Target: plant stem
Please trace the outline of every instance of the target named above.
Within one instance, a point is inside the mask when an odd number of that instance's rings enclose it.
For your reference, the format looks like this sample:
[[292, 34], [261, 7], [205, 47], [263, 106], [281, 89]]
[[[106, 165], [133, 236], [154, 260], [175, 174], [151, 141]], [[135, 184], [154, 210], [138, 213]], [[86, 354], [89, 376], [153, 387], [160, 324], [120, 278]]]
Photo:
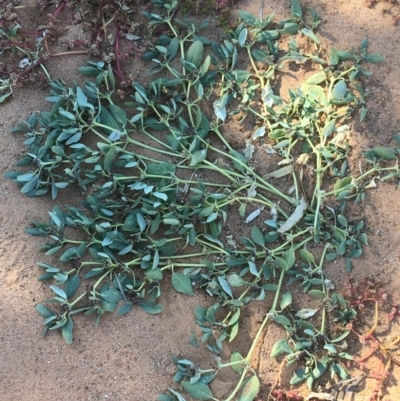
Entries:
[[[264, 329], [276, 311], [276, 308], [280, 294], [280, 292], [285, 274], [285, 272], [282, 268], [278, 284], [278, 288], [275, 295], [274, 299], [273, 304], [269, 312], [264, 319], [258, 330], [256, 335], [252, 343], [252, 345], [244, 361], [246, 364], [250, 364], [253, 353], [257, 346], [260, 338]], [[243, 372], [240, 379], [232, 393], [223, 401], [229, 401], [233, 400], [236, 394], [239, 390], [247, 374], [248, 368], [246, 368]]]

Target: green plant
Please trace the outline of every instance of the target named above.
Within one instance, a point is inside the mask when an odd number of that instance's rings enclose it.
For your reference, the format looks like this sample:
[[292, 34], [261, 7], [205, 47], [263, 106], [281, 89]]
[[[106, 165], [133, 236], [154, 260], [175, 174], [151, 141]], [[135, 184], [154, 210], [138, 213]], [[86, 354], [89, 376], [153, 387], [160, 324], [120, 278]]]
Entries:
[[[95, 314], [97, 323], [105, 312], [128, 313], [136, 304], [150, 314], [162, 313], [163, 307], [159, 302], [164, 278], [169, 277], [174, 289], [190, 296], [194, 290], [203, 290], [216, 300], [212, 306], [195, 308], [196, 321], [203, 333], [202, 340], [213, 353], [219, 354], [224, 341], [233, 341], [240, 332], [240, 316], [245, 305], [254, 300], [263, 300], [267, 292], [274, 292], [273, 301], [245, 357], [234, 351], [228, 363], [218, 359], [216, 369], [203, 369], [188, 359], [174, 358], [178, 371], [174, 378], [195, 400], [215, 399], [208, 385], [222, 368], [231, 367], [239, 376], [237, 385], [225, 400], [253, 401], [259, 391], [260, 381], [251, 366], [253, 353], [265, 326], [275, 323], [285, 328], [286, 337], [273, 345], [271, 356], [285, 355], [285, 363], [299, 366], [290, 382], [295, 385], [306, 381], [309, 388], [327, 371], [344, 380], [350, 376], [343, 362], [352, 358], [341, 344], [350, 332], [345, 327], [355, 316], [355, 311], [341, 295], [335, 292], [324, 270], [324, 261], [346, 256], [346, 268], [351, 271], [351, 259], [359, 257], [367, 240], [362, 221], [349, 222], [345, 216], [345, 202], [353, 198], [361, 202], [365, 190], [385, 170], [391, 178], [398, 176], [397, 150], [377, 148], [366, 153], [366, 161], [373, 166], [358, 177], [347, 176], [347, 165], [349, 128], [346, 123], [355, 108], [359, 108], [361, 121], [365, 116], [365, 92], [358, 78], [368, 74], [362, 63], [382, 61], [381, 56], [368, 53], [365, 39], [358, 50], [342, 51], [330, 48], [327, 59], [315, 31], [321, 21], [313, 8], [305, 16], [298, 0], [292, 0], [290, 19], [275, 23], [273, 15], [258, 18], [246, 12], [239, 12], [241, 22], [222, 43], [212, 42], [200, 34], [206, 23], [199, 26], [177, 15], [178, 2], [154, 0], [161, 13], [144, 12], [151, 26], [163, 26], [163, 34], [143, 58], [152, 61], [151, 74], [168, 73], [154, 79], [146, 87], [134, 81], [132, 99], [122, 107], [115, 103], [115, 76], [110, 64], [96, 61], [78, 69], [83, 75], [94, 77], [83, 86], [68, 87], [61, 81], [51, 82], [51, 111], [32, 115], [13, 132], [24, 131], [29, 152], [17, 164], [34, 167], [30, 172], [13, 171], [6, 174], [30, 197], [50, 193], [56, 198], [60, 190], [74, 183], [84, 190], [91, 190], [79, 209], [75, 207], [55, 207], [50, 213], [50, 223], [34, 222], [29, 234], [49, 237], [49, 242], [44, 246], [47, 256], [62, 252], [60, 258], [69, 268], [38, 264], [45, 271], [39, 280], [52, 280], [53, 297], [47, 300], [54, 308], [39, 304], [37, 310], [44, 318], [45, 332], [58, 329], [69, 344], [73, 339], [73, 316], [78, 313]], [[251, 135], [254, 142], [269, 142], [265, 148], [282, 158], [276, 170], [264, 175], [253, 162], [254, 144], [247, 140], [243, 151], [233, 148], [224, 135], [224, 123], [231, 116], [256, 119], [257, 127]], [[287, 99], [273, 91], [277, 74], [293, 61], [315, 71], [300, 88], [289, 90]], [[283, 291], [286, 283], [298, 282], [302, 289], [317, 301], [316, 309], [292, 310], [292, 293]], [[224, 231], [231, 215], [248, 223], [248, 236], [241, 238], [242, 246]], [[169, 393], [158, 396], [161, 401], [184, 400], [179, 391], [171, 388]], [[310, 48], [305, 52], [296, 44], [295, 35], [304, 35], [310, 40]], [[304, 171], [313, 173], [312, 185], [303, 186]], [[381, 159], [397, 159], [394, 167], [381, 166]], [[90, 280], [90, 290], [81, 290], [81, 280]], [[321, 317], [318, 326], [306, 320], [315, 315]], [[290, 189], [279, 184], [282, 177], [291, 181]], [[205, 111], [212, 101], [214, 117]], [[248, 65], [248, 70], [238, 68], [238, 60]], [[201, 177], [211, 174], [213, 178], [208, 182]], [[335, 207], [327, 206], [327, 199], [335, 202]], [[326, 183], [334, 179], [333, 189]]]

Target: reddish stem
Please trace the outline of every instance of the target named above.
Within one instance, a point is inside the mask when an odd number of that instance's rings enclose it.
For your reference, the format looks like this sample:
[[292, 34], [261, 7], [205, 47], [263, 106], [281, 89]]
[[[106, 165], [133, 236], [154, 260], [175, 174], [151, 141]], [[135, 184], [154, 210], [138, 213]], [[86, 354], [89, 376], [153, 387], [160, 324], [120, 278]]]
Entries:
[[116, 27], [115, 47], [115, 53], [116, 67], [115, 71], [116, 75], [120, 78], [121, 81], [126, 82], [126, 80], [123, 73], [122, 74], [120, 63], [120, 55], [121, 53], [119, 49], [120, 38], [119, 36], [120, 32], [119, 25], [115, 23]]
[[65, 0], [63, 0], [58, 7], [54, 12], [52, 15], [52, 17], [57, 18], [64, 9], [67, 4], [67, 1]]

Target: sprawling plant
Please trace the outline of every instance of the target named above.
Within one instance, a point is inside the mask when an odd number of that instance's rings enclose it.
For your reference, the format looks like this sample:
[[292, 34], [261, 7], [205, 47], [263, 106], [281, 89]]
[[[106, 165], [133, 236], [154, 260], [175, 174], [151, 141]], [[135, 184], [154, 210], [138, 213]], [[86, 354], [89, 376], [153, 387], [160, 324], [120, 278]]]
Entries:
[[[321, 20], [311, 7], [306, 16], [297, 0], [292, 0], [291, 18], [275, 23], [273, 15], [256, 17], [246, 12], [239, 12], [240, 24], [220, 43], [210, 41], [200, 33], [206, 27], [177, 17], [177, 1], [152, 0], [161, 12], [145, 12], [152, 26], [161, 26], [163, 33], [143, 58], [152, 62], [150, 70], [154, 78], [146, 86], [134, 80], [132, 99], [122, 107], [114, 102], [115, 80], [112, 68], [103, 62], [92, 62], [78, 71], [92, 78], [83, 85], [68, 87], [61, 81], [52, 81], [49, 101], [54, 104], [49, 112], [34, 113], [13, 131], [24, 131], [29, 152], [18, 162], [18, 166], [32, 166], [29, 172], [9, 172], [6, 176], [21, 186], [21, 192], [29, 196], [39, 196], [50, 192], [55, 200], [59, 191], [73, 184], [88, 192], [81, 207], [55, 207], [50, 213], [50, 222], [34, 222], [28, 234], [47, 236], [46, 255], [61, 254], [62, 267], [39, 263], [44, 272], [38, 279], [52, 281], [53, 297], [36, 307], [44, 321], [45, 332], [59, 329], [67, 343], [73, 342], [73, 318], [76, 313], [94, 314], [98, 323], [104, 312], [127, 313], [137, 305], [150, 314], [162, 313], [162, 282], [168, 277], [176, 291], [189, 295], [204, 290], [215, 302], [209, 307], [198, 306], [195, 310], [196, 320], [203, 334], [201, 339], [210, 351], [219, 354], [224, 341], [233, 341], [238, 334], [241, 311], [252, 300], [263, 301], [268, 291], [275, 295], [246, 356], [233, 352], [229, 362], [218, 358], [216, 369], [203, 369], [187, 359], [173, 359], [178, 369], [174, 381], [197, 400], [215, 399], [208, 385], [222, 368], [231, 367], [238, 375], [238, 383], [226, 400], [252, 401], [259, 392], [259, 380], [251, 365], [252, 356], [261, 334], [269, 323], [284, 327], [286, 337], [276, 342], [271, 351], [272, 358], [284, 354], [287, 364], [297, 364], [298, 368], [290, 383], [294, 385], [306, 381], [309, 388], [326, 370], [345, 381], [350, 375], [341, 361], [352, 358], [341, 344], [350, 332], [344, 327], [356, 314], [325, 275], [323, 262], [345, 256], [347, 270], [351, 270], [351, 259], [359, 257], [367, 241], [363, 221], [349, 222], [345, 216], [345, 204], [348, 199], [363, 200], [365, 189], [374, 185], [374, 178], [388, 179], [399, 175], [396, 149], [378, 148], [367, 151], [365, 163], [370, 167], [357, 177], [348, 176], [349, 130], [347, 123], [355, 109], [359, 109], [361, 121], [366, 115], [365, 93], [359, 77], [370, 74], [363, 68], [364, 62], [380, 62], [381, 56], [367, 53], [367, 40], [357, 50], [341, 51], [332, 48], [325, 52], [315, 31]], [[256, 125], [251, 140], [236, 150], [224, 136], [224, 124], [232, 118], [252, 118]], [[278, 75], [294, 62], [314, 71], [303, 85], [283, 95], [274, 90]], [[298, 282], [304, 292], [320, 301], [315, 309], [293, 310], [291, 292], [283, 292], [284, 283]], [[253, 152], [274, 153], [280, 160], [278, 168], [266, 174], [253, 161]], [[232, 216], [248, 225], [248, 236], [240, 239], [241, 245], [225, 230]], [[169, 393], [158, 397], [162, 401], [185, 400], [178, 390], [170, 388]], [[295, 41], [299, 34], [309, 39], [308, 49], [300, 49]], [[394, 166], [382, 165], [382, 160], [397, 160]], [[82, 280], [91, 282], [90, 289], [83, 290]], [[307, 319], [319, 315], [318, 326]], [[303, 185], [306, 174], [311, 175], [307, 185]]]

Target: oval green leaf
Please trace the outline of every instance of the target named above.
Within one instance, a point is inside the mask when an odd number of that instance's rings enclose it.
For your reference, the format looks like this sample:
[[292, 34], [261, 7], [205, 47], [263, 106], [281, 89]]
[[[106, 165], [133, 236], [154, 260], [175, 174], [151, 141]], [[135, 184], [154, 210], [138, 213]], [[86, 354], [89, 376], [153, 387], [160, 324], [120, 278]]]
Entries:
[[143, 300], [142, 300], [140, 304], [141, 307], [146, 313], [151, 314], [156, 314], [160, 313], [164, 310], [164, 306], [160, 304], [154, 304], [154, 303]]
[[55, 313], [53, 312], [44, 305], [42, 304], [38, 304], [36, 307], [37, 312], [44, 318], [48, 318], [52, 316], [55, 316]]
[[133, 307], [133, 303], [131, 302], [125, 302], [118, 311], [118, 315], [122, 315], [126, 314], [131, 311]]
[[275, 358], [283, 353], [287, 353], [290, 354], [293, 352], [288, 343], [286, 339], [283, 339], [276, 341], [272, 348], [270, 356], [273, 358]]
[[196, 400], [204, 401], [208, 400], [213, 399], [213, 395], [210, 389], [206, 384], [200, 383], [191, 383], [187, 381], [182, 381], [182, 387], [188, 392], [190, 396]]
[[198, 41], [193, 42], [187, 51], [185, 60], [193, 64], [198, 68], [202, 62], [203, 56], [204, 47], [202, 42], [200, 40], [196, 40]]
[[259, 392], [260, 387], [260, 383], [258, 377], [255, 375], [249, 379], [245, 382], [242, 388], [241, 394], [238, 401], [252, 401], [255, 399]]
[[64, 289], [68, 299], [74, 296], [76, 292], [80, 285], [80, 279], [78, 275], [79, 274], [72, 275], [74, 276], [69, 277], [65, 285]]
[[73, 322], [71, 318], [72, 317], [68, 317], [67, 322], [63, 325], [61, 330], [63, 338], [67, 344], [72, 344], [73, 340]]
[[193, 290], [190, 278], [187, 276], [183, 274], [179, 273], [173, 273], [172, 276], [171, 282], [176, 291], [189, 295], [193, 295]]
[[110, 289], [105, 291], [100, 294], [103, 299], [107, 302], [110, 303], [114, 303], [119, 302], [122, 298], [121, 292], [115, 289]]

